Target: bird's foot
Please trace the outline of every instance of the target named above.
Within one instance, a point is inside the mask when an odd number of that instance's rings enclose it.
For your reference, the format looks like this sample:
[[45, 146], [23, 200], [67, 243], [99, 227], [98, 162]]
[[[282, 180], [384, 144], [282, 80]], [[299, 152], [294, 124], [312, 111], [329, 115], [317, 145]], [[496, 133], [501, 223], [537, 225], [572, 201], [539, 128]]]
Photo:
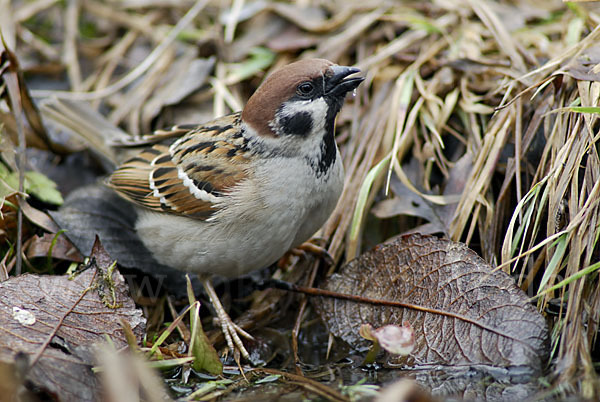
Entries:
[[250, 356], [241, 340], [240, 335], [248, 339], [253, 340], [254, 338], [235, 323], [226, 312], [219, 299], [209, 279], [203, 282], [205, 289], [214, 308], [222, 331], [227, 343], [229, 350], [233, 353], [235, 352], [236, 348], [246, 360], [250, 360]]
[[312, 239], [303, 243], [299, 246], [289, 251], [294, 255], [302, 256], [308, 253], [322, 260], [329, 266], [334, 264], [333, 258], [326, 249], [312, 242]]
[[235, 353], [236, 348], [240, 353], [246, 360], [250, 361], [250, 356], [247, 350], [243, 344], [240, 335], [248, 339], [253, 340], [254, 338], [240, 327], [231, 319], [227, 313], [223, 311], [225, 313], [224, 316], [220, 316], [217, 318], [219, 321], [229, 349], [233, 353]]

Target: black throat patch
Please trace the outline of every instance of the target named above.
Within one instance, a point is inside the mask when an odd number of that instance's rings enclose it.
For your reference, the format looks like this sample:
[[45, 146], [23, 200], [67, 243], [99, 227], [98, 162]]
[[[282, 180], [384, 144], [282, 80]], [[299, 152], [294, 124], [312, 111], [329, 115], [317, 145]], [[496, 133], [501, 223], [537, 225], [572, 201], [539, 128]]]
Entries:
[[327, 173], [329, 169], [336, 160], [336, 147], [333, 129], [332, 127], [331, 131], [328, 130], [325, 136], [321, 145], [321, 153], [319, 159], [316, 163], [312, 162], [311, 165], [315, 171], [317, 178], [319, 178]]
[[326, 98], [328, 105], [328, 109], [325, 124], [325, 134], [321, 146], [321, 151], [317, 160], [311, 159], [307, 160], [312, 169], [315, 171], [317, 178], [324, 176], [329, 170], [336, 160], [337, 150], [335, 139], [335, 122], [336, 116], [341, 108], [343, 100], [331, 99]]

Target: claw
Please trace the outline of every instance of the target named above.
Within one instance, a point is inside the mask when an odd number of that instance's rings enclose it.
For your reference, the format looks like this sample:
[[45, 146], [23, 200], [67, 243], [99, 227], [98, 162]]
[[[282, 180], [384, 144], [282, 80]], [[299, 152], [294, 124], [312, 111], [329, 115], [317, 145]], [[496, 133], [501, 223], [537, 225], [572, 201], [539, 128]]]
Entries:
[[334, 262], [333, 258], [326, 249], [308, 241], [302, 244], [295, 249], [300, 250], [300, 252], [309, 253], [323, 260], [324, 263], [328, 266], [333, 266]]
[[282, 256], [278, 262], [278, 266], [282, 268], [288, 266], [291, 261], [291, 256], [305, 257], [307, 254], [311, 254], [316, 257], [320, 259], [328, 266], [334, 265], [334, 259], [325, 248], [319, 246], [312, 242], [320, 239], [315, 238], [303, 243], [299, 246], [291, 249]]

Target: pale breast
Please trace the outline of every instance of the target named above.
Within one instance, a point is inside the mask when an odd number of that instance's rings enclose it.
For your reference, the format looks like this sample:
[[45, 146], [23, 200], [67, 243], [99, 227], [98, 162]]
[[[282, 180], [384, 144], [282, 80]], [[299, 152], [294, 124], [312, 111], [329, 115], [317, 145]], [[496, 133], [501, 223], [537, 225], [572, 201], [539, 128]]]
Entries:
[[291, 247], [296, 247], [308, 240], [320, 229], [327, 220], [335, 208], [343, 189], [344, 179], [344, 171], [340, 156], [338, 151], [336, 160], [326, 175], [314, 185], [311, 191], [309, 192], [310, 196], [307, 200], [309, 207], [305, 212], [305, 216], [297, 231]]

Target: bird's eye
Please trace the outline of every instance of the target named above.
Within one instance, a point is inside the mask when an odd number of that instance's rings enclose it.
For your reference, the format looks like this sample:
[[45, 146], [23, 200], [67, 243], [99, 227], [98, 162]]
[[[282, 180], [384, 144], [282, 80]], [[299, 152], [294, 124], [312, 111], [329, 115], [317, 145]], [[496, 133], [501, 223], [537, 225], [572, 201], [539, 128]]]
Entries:
[[298, 85], [297, 90], [298, 95], [305, 97], [308, 96], [312, 95], [312, 94], [314, 90], [314, 85], [310, 82], [305, 82]]

